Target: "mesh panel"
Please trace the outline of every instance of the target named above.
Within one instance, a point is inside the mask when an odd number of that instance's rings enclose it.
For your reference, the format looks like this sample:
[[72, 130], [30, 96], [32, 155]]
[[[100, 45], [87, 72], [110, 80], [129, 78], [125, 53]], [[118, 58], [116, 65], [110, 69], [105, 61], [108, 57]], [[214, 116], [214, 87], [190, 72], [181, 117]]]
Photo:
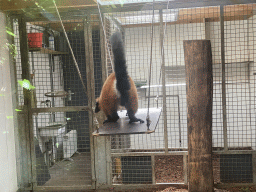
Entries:
[[[213, 67], [213, 108], [212, 141], [214, 152], [227, 148], [230, 154], [245, 150], [249, 153], [255, 150], [255, 73], [254, 69], [255, 49], [255, 16], [253, 12], [256, 4], [224, 6], [224, 30], [221, 31], [220, 6], [200, 7], [191, 3], [183, 6], [188, 8], [182, 8], [181, 4], [176, 3], [178, 8], [165, 9], [152, 11], [152, 3], [147, 3], [143, 9], [138, 9], [132, 5], [126, 9], [118, 7], [119, 11], [114, 11], [103, 14], [104, 26], [104, 38], [100, 31], [100, 25], [98, 15], [92, 15], [92, 31], [95, 97], [99, 97], [103, 81], [103, 69], [102, 64], [106, 66], [107, 75], [113, 72], [113, 58], [109, 41], [111, 34], [118, 30], [122, 32], [125, 47], [128, 73], [135, 82], [139, 97], [139, 108], [156, 107], [162, 107], [166, 104], [166, 114], [162, 113], [155, 132], [150, 134], [111, 136], [111, 144], [112, 170], [108, 175], [112, 175], [112, 184], [130, 184], [181, 183], [186, 181], [186, 162], [184, 157], [188, 148], [187, 135], [187, 111], [184, 52], [183, 47], [183, 40], [194, 40], [207, 39], [211, 41]], [[89, 122], [89, 113], [84, 111], [64, 112], [42, 112], [33, 115], [33, 126], [35, 141], [37, 180], [38, 186], [79, 186], [91, 184], [91, 140]], [[27, 26], [27, 30], [30, 49], [29, 56], [31, 80], [30, 85], [36, 88], [31, 91], [33, 107], [48, 110], [59, 107], [76, 107], [87, 106], [88, 101], [72, 57], [59, 24], [55, 22], [29, 22]], [[229, 182], [252, 182], [252, 173], [242, 171], [251, 169], [252, 163], [251, 154], [228, 155], [224, 153], [213, 156], [214, 183]], [[72, 12], [65, 14], [70, 20], [65, 20], [64, 25], [83, 79], [86, 85], [86, 61], [85, 52], [89, 50], [85, 49], [84, 14], [78, 11], [78, 15], [69, 16]], [[17, 22], [14, 22], [15, 42], [18, 53], [16, 58], [18, 86], [18, 96], [20, 108], [24, 105], [23, 89], [27, 82], [21, 81], [22, 77], [20, 48]], [[224, 45], [225, 62], [222, 64], [221, 49]], [[151, 80], [149, 66], [152, 60]], [[40, 37], [32, 40], [36, 32]], [[226, 95], [222, 94], [225, 85]], [[161, 45], [161, 38], [163, 34], [163, 45]], [[105, 1], [101, 4], [107, 4], [111, 2]], [[103, 51], [101, 44], [106, 45]], [[54, 44], [52, 44], [52, 36], [54, 36]], [[226, 105], [226, 113], [222, 112]], [[138, 1], [128, 1], [133, 4]], [[224, 41], [220, 40], [223, 34]], [[226, 72], [223, 75], [223, 66]], [[161, 89], [165, 86], [166, 92]]]

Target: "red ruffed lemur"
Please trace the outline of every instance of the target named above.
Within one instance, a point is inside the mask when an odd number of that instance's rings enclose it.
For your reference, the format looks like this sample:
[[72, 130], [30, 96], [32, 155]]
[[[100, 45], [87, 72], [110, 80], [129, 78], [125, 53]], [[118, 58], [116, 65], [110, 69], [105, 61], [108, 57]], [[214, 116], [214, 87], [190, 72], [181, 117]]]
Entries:
[[125, 51], [123, 45], [122, 36], [120, 32], [116, 32], [111, 36], [110, 41], [112, 46], [112, 50], [114, 57], [114, 70], [115, 72], [109, 75], [104, 84], [101, 91], [100, 97], [96, 99], [96, 103], [95, 114], [101, 110], [104, 112], [108, 119], [104, 121], [104, 123], [111, 122], [116, 122], [119, 118], [117, 111], [120, 105], [125, 107], [127, 110], [127, 114], [130, 120], [129, 123], [137, 122], [144, 123], [144, 121], [138, 118], [136, 118], [135, 114], [138, 109], [138, 96], [136, 87], [132, 78], [128, 75], [126, 67]]

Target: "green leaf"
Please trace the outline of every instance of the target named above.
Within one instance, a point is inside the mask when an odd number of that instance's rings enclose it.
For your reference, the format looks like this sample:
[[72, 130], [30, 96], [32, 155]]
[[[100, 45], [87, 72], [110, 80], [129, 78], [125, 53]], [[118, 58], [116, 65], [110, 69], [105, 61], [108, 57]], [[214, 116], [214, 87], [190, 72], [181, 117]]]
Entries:
[[7, 33], [12, 36], [15, 37], [16, 35], [12, 32], [8, 30], [6, 30]]
[[17, 109], [15, 109], [15, 111], [20, 112], [23, 110]]
[[9, 119], [13, 119], [13, 116], [6, 116], [8, 120]]
[[31, 90], [35, 89], [35, 87], [31, 85], [30, 81], [25, 79], [22, 81], [23, 80], [18, 80], [18, 82], [21, 86], [22, 87], [26, 89]]

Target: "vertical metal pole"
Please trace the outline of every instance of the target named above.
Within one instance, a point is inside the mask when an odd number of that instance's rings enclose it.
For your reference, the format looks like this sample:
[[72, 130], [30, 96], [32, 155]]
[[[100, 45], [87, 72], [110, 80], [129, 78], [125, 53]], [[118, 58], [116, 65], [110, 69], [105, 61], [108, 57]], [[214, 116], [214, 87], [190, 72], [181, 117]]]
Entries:
[[224, 145], [224, 150], [227, 151], [228, 149], [227, 129], [227, 119], [226, 102], [226, 86], [225, 79], [226, 81], [225, 66], [225, 51], [224, 28], [224, 8], [221, 4], [220, 9], [220, 20], [221, 38], [221, 55], [222, 73], [222, 101], [223, 119], [223, 127]]
[[155, 170], [155, 155], [151, 155], [151, 159], [152, 173], [152, 184], [155, 185], [156, 183]]
[[[34, 142], [33, 123], [33, 119], [31, 109], [32, 108], [31, 91], [27, 89], [23, 88], [24, 100], [24, 109], [26, 117], [27, 125], [25, 127], [27, 135], [27, 137], [26, 137], [29, 149], [29, 153], [30, 159], [28, 159], [28, 163], [31, 173], [30, 178], [31, 176], [31, 183], [33, 188], [37, 185], [36, 178], [36, 164], [35, 151]], [[21, 49], [20, 50], [21, 57], [22, 75], [22, 80], [26, 79], [30, 81], [31, 83], [30, 70], [29, 59], [28, 52], [29, 52], [28, 48], [27, 35], [26, 26], [26, 22], [23, 16], [21, 16], [18, 20], [19, 31], [20, 45]]]
[[[55, 91], [54, 90], [53, 74], [54, 66], [54, 56], [50, 54], [48, 55], [49, 61], [50, 77], [51, 92]], [[52, 122], [50, 123], [55, 122], [55, 113], [51, 112], [50, 115], [50, 122]], [[51, 100], [51, 107], [55, 107], [55, 102], [53, 101], [55, 101], [54, 97], [52, 97]]]
[[184, 184], [187, 185], [188, 183], [188, 156], [189, 155], [185, 154], [183, 156], [183, 172]]
[[[104, 83], [107, 78], [107, 70], [106, 53], [106, 47], [105, 41], [106, 43], [103, 26], [105, 26], [106, 25], [101, 25], [100, 28], [100, 34], [101, 58], [102, 76], [102, 84], [104, 84]], [[112, 184], [112, 169], [111, 152], [111, 138], [110, 136], [106, 136], [102, 138], [105, 138], [106, 153], [107, 167], [106, 174], [107, 172], [107, 184], [110, 185]], [[105, 116], [103, 112], [102, 115], [101, 119], [103, 120]], [[104, 20], [104, 16], [102, 13], [102, 23]]]
[[95, 160], [94, 138], [91, 133], [94, 131], [94, 125], [92, 107], [95, 106], [95, 100], [94, 73], [93, 49], [92, 38], [91, 18], [89, 13], [84, 22], [84, 34], [85, 44], [86, 64], [86, 69], [87, 85], [87, 89], [88, 107], [91, 109], [88, 111], [89, 115], [90, 144], [91, 160], [92, 182], [92, 188], [95, 188], [95, 168], [94, 164]]
[[256, 184], [256, 155], [254, 152], [252, 155], [252, 161], [253, 175], [253, 183]]
[[[102, 75], [102, 83], [104, 83], [107, 77], [107, 70], [106, 55], [106, 48], [105, 44], [106, 40], [104, 36], [104, 32], [103, 30], [105, 29], [101, 28], [104, 26], [101, 26], [100, 29], [100, 42], [101, 50], [100, 48], [101, 54], [101, 59]], [[104, 22], [104, 17], [102, 14], [103, 20]]]
[[168, 139], [167, 122], [167, 117], [166, 100], [166, 91], [165, 74], [165, 64], [164, 47], [164, 37], [163, 20], [163, 14], [162, 10], [159, 11], [160, 23], [160, 42], [162, 63], [161, 67], [162, 73], [162, 85], [163, 103], [163, 108], [164, 126], [164, 135], [165, 151], [166, 155], [168, 152]]
[[206, 18], [204, 19], [205, 27], [205, 38], [206, 40], [210, 40], [210, 23], [208, 18]]
[[180, 149], [182, 146], [182, 142], [181, 133], [182, 135], [181, 130], [181, 117], [180, 106], [180, 102], [179, 95], [177, 95], [178, 101], [178, 112], [179, 126], [179, 137]]

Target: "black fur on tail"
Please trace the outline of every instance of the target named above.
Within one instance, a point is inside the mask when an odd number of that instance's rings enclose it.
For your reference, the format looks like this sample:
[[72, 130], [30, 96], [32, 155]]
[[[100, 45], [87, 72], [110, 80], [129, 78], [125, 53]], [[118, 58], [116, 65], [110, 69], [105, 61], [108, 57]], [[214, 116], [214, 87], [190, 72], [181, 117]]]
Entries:
[[114, 63], [115, 67], [114, 67], [116, 79], [116, 86], [121, 95], [121, 105], [124, 106], [125, 106], [126, 103], [128, 103], [129, 96], [128, 91], [129, 91], [131, 86], [130, 87], [129, 77], [127, 72], [126, 65], [125, 52], [122, 39], [122, 36], [120, 32], [116, 32], [111, 36], [110, 41], [112, 46], [112, 50], [114, 57]]

